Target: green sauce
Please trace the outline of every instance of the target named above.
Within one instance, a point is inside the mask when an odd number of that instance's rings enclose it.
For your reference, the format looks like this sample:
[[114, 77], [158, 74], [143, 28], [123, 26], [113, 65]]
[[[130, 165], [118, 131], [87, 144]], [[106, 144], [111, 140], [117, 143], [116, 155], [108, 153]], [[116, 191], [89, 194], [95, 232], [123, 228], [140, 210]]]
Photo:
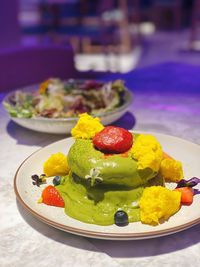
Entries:
[[88, 223], [96, 224], [101, 225], [110, 225], [114, 224], [114, 216], [115, 212], [119, 209], [126, 211], [129, 217], [129, 222], [139, 221], [140, 217], [139, 212], [139, 208], [136, 202], [137, 202], [140, 197], [142, 193], [143, 189], [142, 187], [130, 189], [126, 187], [119, 186], [114, 188], [106, 185], [101, 185], [94, 187], [87, 186], [83, 181], [75, 182], [71, 175], [64, 177], [64, 181], [61, 185], [57, 186], [58, 191], [60, 192], [66, 204], [65, 209], [66, 214], [78, 220]]

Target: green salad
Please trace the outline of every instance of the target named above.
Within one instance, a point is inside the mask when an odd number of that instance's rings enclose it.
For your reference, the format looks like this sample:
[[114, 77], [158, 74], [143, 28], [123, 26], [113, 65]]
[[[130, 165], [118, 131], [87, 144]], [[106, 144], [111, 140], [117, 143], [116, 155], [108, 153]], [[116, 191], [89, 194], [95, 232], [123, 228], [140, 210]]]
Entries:
[[4, 106], [9, 113], [11, 117], [24, 118], [34, 118], [38, 117], [53, 118], [63, 118], [76, 117], [78, 114], [86, 112], [93, 115], [110, 111], [120, 106], [124, 103], [124, 95], [125, 89], [124, 82], [120, 80], [116, 80], [111, 82], [104, 82], [92, 80], [75, 80], [71, 79], [67, 81], [63, 81], [54, 77], [43, 82], [33, 91], [29, 91], [19, 90], [10, 95], [4, 103]]

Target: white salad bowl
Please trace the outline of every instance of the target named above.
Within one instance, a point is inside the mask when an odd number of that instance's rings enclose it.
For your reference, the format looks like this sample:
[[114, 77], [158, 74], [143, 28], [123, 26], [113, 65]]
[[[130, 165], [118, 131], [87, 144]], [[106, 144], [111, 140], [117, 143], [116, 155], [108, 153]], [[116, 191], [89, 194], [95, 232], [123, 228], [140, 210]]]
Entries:
[[[13, 117], [9, 115], [10, 119], [19, 125], [32, 130], [40, 132], [56, 134], [68, 134], [72, 131], [71, 130], [75, 125], [78, 119], [78, 117], [61, 118], [47, 118], [41, 117], [27, 118], [23, 118]], [[129, 107], [133, 100], [133, 94], [127, 89], [125, 89], [124, 100], [124, 102], [121, 106], [117, 107], [110, 111], [95, 113], [95, 117], [99, 117], [104, 125], [108, 125], [117, 120], [126, 113], [129, 108]], [[15, 93], [17, 91], [13, 91], [6, 95], [3, 102], [7, 102], [7, 103], [11, 104], [10, 100]], [[29, 86], [21, 89], [16, 90], [19, 91], [20, 90], [27, 91], [31, 91], [37, 88], [38, 88], [38, 84], [33, 86]]]

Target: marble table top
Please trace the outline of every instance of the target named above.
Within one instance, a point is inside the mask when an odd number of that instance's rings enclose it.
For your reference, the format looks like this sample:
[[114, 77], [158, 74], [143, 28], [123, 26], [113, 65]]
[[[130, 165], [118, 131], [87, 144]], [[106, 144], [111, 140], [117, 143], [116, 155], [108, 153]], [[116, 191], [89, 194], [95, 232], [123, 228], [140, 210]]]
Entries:
[[[0, 221], [0, 267], [14, 267], [57, 266], [61, 267], [68, 266], [72, 267], [80, 266], [84, 267], [95, 266], [119, 267], [124, 266], [128, 267], [133, 266], [141, 267], [146, 266], [186, 266], [200, 266], [200, 225], [195, 226], [182, 232], [167, 236], [153, 239], [133, 241], [111, 241], [91, 239], [77, 236], [63, 232], [47, 225], [39, 221], [30, 214], [17, 202], [13, 188], [13, 178], [16, 171], [21, 162], [34, 151], [66, 136], [62, 135], [51, 135], [31, 131], [21, 127], [10, 121], [1, 104], [0, 105], [0, 179], [1, 186], [0, 195], [0, 208], [1, 212]], [[191, 141], [200, 145], [200, 94], [178, 93], [138, 92], [135, 96], [134, 102], [129, 111], [115, 124], [121, 126], [125, 126], [130, 129], [150, 131], [158, 132], [177, 136]], [[2, 101], [4, 94], [1, 94], [0, 97]]]

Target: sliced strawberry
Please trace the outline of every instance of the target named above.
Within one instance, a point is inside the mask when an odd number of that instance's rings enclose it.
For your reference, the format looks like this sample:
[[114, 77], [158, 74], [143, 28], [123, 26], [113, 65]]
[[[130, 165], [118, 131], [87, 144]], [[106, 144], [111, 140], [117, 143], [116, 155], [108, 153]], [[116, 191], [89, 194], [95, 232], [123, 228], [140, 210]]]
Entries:
[[193, 203], [193, 199], [194, 193], [192, 188], [188, 187], [182, 187], [174, 189], [181, 192], [181, 203], [187, 205], [191, 205]]
[[65, 206], [64, 201], [55, 187], [51, 185], [48, 186], [43, 190], [42, 195], [42, 202], [45, 204], [52, 206], [63, 207]]
[[127, 130], [123, 128], [112, 126], [108, 126], [94, 136], [93, 141], [94, 146], [101, 151], [102, 151], [106, 153], [121, 153], [125, 152], [130, 149], [133, 143], [133, 135]]

